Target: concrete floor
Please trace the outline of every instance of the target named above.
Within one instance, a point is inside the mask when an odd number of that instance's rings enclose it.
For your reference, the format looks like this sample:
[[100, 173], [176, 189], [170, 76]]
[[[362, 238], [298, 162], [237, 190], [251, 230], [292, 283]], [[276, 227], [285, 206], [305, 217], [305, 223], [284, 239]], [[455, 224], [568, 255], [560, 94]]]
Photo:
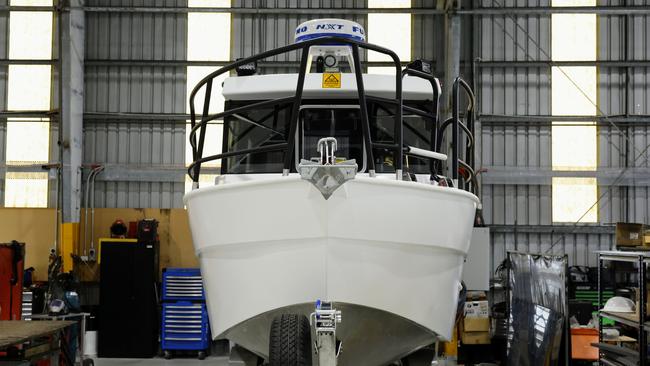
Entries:
[[199, 360], [195, 358], [175, 358], [170, 360], [166, 360], [163, 358], [141, 359], [128, 359], [98, 358], [94, 359], [95, 366], [137, 366], [172, 365], [195, 366], [228, 366], [228, 357], [224, 356], [219, 357], [209, 357], [204, 360]]
[[[119, 365], [134, 366], [164, 365], [201, 366], [229, 366], [228, 357], [224, 356], [217, 357], [209, 357], [204, 360], [200, 360], [193, 358], [179, 358], [168, 360], [163, 359], [165, 358], [141, 359], [114, 359], [98, 358], [94, 359], [95, 366], [115, 366]], [[452, 360], [440, 360], [432, 362], [432, 366], [457, 366], [456, 362]]]

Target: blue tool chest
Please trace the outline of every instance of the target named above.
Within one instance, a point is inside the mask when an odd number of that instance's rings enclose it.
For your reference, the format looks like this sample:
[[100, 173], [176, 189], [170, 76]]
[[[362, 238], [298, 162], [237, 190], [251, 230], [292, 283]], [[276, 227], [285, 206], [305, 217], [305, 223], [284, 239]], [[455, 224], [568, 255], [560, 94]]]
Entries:
[[161, 329], [162, 348], [166, 359], [172, 357], [172, 351], [198, 351], [199, 358], [203, 359], [210, 346], [211, 339], [207, 312], [201, 274], [199, 268], [168, 268], [163, 271], [162, 292], [163, 308], [162, 312]]

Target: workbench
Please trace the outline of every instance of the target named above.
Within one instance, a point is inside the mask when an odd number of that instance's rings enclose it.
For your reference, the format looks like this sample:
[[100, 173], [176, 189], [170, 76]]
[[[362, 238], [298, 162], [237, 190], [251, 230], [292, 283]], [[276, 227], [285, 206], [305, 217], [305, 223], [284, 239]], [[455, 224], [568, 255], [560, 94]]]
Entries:
[[64, 342], [61, 336], [66, 328], [77, 323], [74, 321], [0, 321], [0, 352], [6, 352], [6, 356], [1, 356], [0, 360], [4, 359], [9, 360], [30, 360], [40, 358], [49, 358], [56, 361], [50, 364], [58, 365], [59, 355]]

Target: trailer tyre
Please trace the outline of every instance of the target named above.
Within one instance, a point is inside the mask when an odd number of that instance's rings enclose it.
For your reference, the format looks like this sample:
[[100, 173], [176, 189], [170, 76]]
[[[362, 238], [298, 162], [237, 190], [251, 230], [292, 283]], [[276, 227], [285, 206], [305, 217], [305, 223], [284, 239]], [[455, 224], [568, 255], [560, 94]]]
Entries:
[[272, 323], [270, 334], [269, 357], [269, 366], [312, 366], [311, 339], [311, 330], [309, 322], [306, 316], [295, 314], [284, 314], [275, 318]]

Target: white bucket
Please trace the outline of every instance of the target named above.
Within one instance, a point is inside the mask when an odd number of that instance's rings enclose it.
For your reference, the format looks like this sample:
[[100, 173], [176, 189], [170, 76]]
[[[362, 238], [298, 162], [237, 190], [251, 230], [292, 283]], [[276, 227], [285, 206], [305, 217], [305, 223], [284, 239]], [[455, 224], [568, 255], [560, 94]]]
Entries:
[[85, 333], [84, 344], [84, 355], [87, 356], [92, 357], [97, 355], [97, 331], [86, 331]]

